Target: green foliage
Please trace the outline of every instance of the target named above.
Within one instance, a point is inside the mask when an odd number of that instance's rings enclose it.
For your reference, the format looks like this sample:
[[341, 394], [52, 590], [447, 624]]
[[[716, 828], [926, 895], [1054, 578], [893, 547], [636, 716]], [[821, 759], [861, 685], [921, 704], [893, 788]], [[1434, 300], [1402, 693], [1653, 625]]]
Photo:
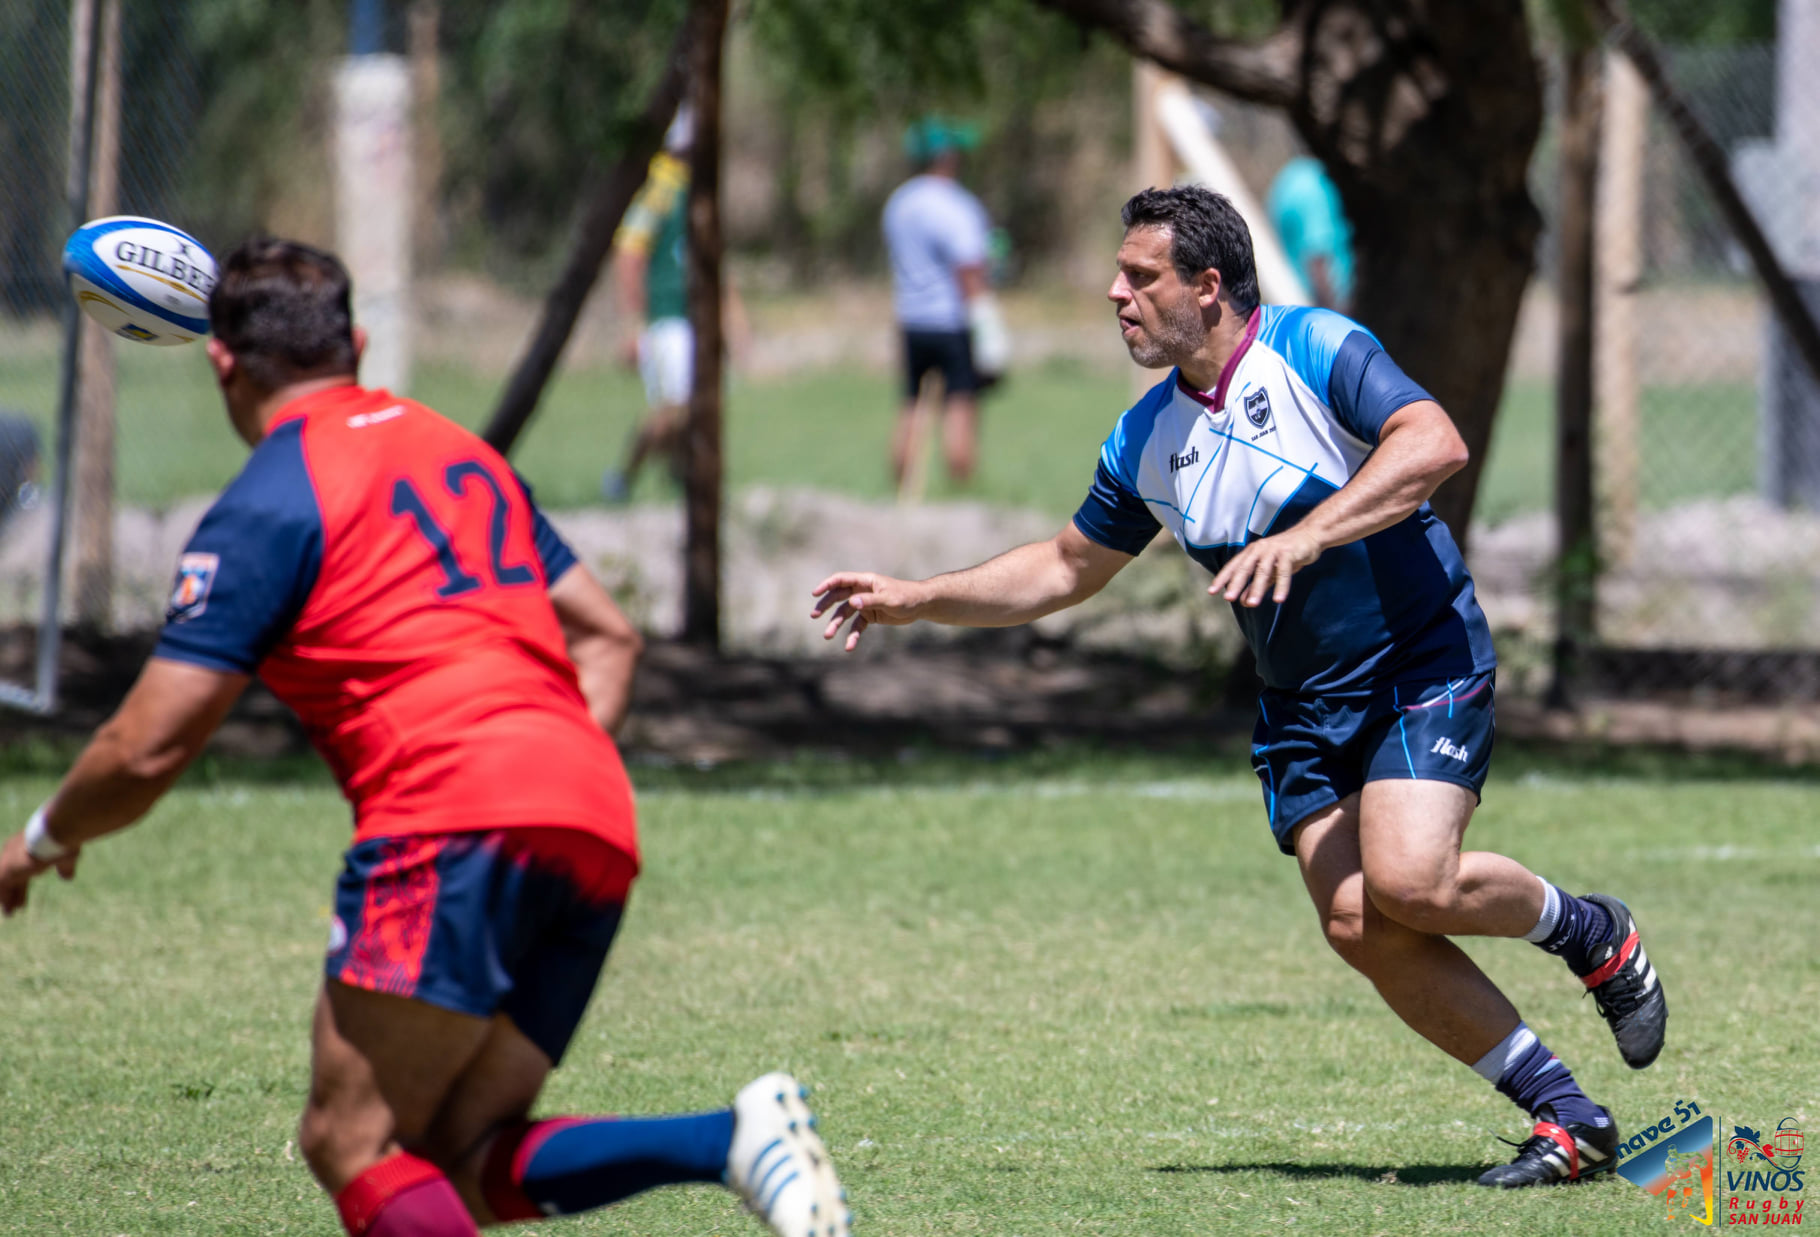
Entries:
[[1047, 97], [1066, 92], [1074, 83], [1090, 43], [1074, 25], [1025, 0], [904, 0], [886, 5], [870, 0], [756, 0], [751, 19], [767, 75], [802, 101], [840, 108], [856, 116], [901, 116], [933, 107], [986, 103], [996, 99]]
[[[275, 5], [262, 0], [190, 0], [177, 19], [163, 6], [127, 6], [156, 14], [162, 23], [186, 22], [185, 42], [200, 105], [183, 181], [183, 218], [209, 243], [220, 247], [269, 222], [274, 205], [306, 176], [318, 173], [325, 158], [327, 100], [323, 73], [330, 59], [341, 52], [346, 5], [335, 0], [311, 0]], [[167, 46], [164, 55], [181, 66], [184, 50]], [[148, 88], [140, 98], [167, 99], [166, 92]]]
[[1775, 37], [1777, 0], [1629, 0], [1629, 12], [1640, 27], [1662, 41], [1673, 44], [1720, 45], [1770, 40]]
[[766, 102], [782, 119], [783, 135], [777, 164], [782, 203], [780, 246], [795, 260], [834, 258], [847, 266], [876, 270], [882, 265], [877, 219], [886, 194], [913, 169], [901, 148], [906, 125], [925, 112], [947, 112], [980, 123], [984, 141], [967, 169], [967, 179], [1009, 234], [1015, 255], [1049, 252], [1065, 228], [1071, 156], [1087, 132], [1101, 132], [1105, 147], [1121, 149], [1127, 120], [1128, 59], [1122, 51], [1028, 0], [911, 0], [887, 5], [865, 0], [755, 0], [749, 27]]
[[509, 279], [518, 263], [547, 255], [563, 237], [591, 169], [612, 160], [625, 143], [628, 127], [663, 73], [686, 7], [685, 0], [609, 0], [581, 5], [564, 0], [512, 0], [508, 3], [444, 0], [442, 30], [444, 57], [442, 126], [446, 156], [446, 183], [454, 208], [458, 244]]

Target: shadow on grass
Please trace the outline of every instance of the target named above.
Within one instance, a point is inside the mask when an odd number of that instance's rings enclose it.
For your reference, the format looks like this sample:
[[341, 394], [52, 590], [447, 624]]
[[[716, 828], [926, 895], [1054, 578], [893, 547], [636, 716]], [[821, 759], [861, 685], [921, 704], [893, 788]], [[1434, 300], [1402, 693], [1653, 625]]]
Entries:
[[1231, 1175], [1254, 1173], [1274, 1174], [1288, 1181], [1320, 1182], [1341, 1179], [1353, 1179], [1370, 1183], [1419, 1187], [1473, 1183], [1485, 1170], [1485, 1166], [1441, 1165], [1407, 1165], [1394, 1168], [1383, 1165], [1263, 1162], [1259, 1163], [1232, 1163], [1215, 1165], [1177, 1164], [1158, 1166], [1150, 1171], [1165, 1174], [1198, 1174]]

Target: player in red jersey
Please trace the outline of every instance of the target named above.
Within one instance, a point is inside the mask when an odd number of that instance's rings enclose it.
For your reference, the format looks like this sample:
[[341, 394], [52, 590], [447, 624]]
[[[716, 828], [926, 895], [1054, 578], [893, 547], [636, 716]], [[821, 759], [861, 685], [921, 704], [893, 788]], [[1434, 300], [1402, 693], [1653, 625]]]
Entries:
[[0, 850], [0, 912], [22, 908], [30, 880], [52, 869], [73, 878], [81, 847], [140, 818], [204, 745], [255, 673], [296, 712], [354, 808], [355, 837], [339, 879], [329, 951], [312, 1033], [312, 1077], [299, 1144], [353, 1237], [472, 1235], [479, 1225], [590, 1210], [660, 1184], [724, 1182], [780, 1235], [837, 1237], [850, 1227], [841, 1191], [794, 1079], [772, 1073], [746, 1086], [727, 1110], [667, 1117], [529, 1119], [530, 1108], [575, 1031], [604, 962], [638, 864], [632, 792], [610, 732], [624, 716], [640, 638], [542, 515], [506, 461], [478, 438], [419, 404], [355, 382], [363, 334], [351, 324], [347, 273], [333, 256], [294, 242], [255, 239], [227, 256], [211, 300], [209, 353], [234, 429], [253, 449], [245, 468], [208, 511], [182, 556], [165, 629], [139, 680], [45, 805]]

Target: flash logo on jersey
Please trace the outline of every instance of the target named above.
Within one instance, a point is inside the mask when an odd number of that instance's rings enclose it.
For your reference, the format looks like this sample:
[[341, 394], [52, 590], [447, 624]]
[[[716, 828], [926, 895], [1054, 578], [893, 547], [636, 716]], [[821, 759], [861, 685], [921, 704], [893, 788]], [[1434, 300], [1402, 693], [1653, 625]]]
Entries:
[[166, 622], [184, 622], [194, 619], [205, 612], [208, 597], [219, 568], [219, 555], [212, 553], [190, 552], [182, 555], [179, 561], [177, 577], [166, 613]]

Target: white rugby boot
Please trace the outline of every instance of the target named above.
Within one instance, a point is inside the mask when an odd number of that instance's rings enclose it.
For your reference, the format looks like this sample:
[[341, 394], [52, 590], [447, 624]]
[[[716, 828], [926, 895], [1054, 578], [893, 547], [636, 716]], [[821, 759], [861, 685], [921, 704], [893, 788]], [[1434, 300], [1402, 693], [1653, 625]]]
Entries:
[[780, 1237], [849, 1237], [852, 1217], [829, 1154], [815, 1130], [816, 1121], [805, 1101], [809, 1093], [794, 1077], [780, 1072], [766, 1075], [744, 1086], [734, 1101], [735, 1126], [726, 1173], [727, 1184], [740, 1195], [749, 1209]]

